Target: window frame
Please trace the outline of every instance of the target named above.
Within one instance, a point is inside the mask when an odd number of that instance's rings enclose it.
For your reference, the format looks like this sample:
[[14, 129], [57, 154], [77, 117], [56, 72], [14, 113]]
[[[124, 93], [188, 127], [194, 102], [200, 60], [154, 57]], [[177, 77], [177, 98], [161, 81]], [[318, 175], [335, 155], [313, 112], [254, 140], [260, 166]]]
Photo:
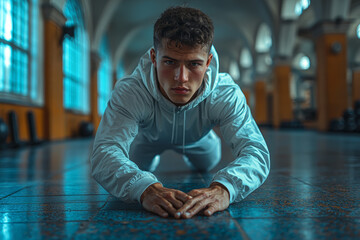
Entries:
[[[33, 24], [39, 24], [38, 20], [34, 23], [35, 22], [31, 19], [38, 16], [33, 16], [33, 8], [39, 7], [38, 0], [23, 0], [27, 2], [28, 6], [27, 13], [28, 13], [27, 20], [27, 28], [28, 33], [27, 40], [27, 49], [17, 45], [14, 41], [14, 37], [9, 41], [3, 38], [0, 38], [0, 43], [9, 46], [12, 50], [13, 55], [14, 50], [21, 52], [25, 54], [27, 59], [27, 69], [24, 70], [27, 71], [26, 82], [27, 90], [25, 95], [11, 91], [7, 92], [3, 91], [0, 91], [0, 103], [4, 103], [20, 105], [29, 106], [33, 106], [37, 107], [41, 105], [39, 99], [41, 95], [39, 86], [36, 87], [37, 94], [37, 98], [32, 98], [32, 91], [33, 81], [36, 81], [38, 79], [33, 79], [33, 67], [32, 69], [33, 61], [33, 56], [32, 47], [34, 42], [34, 37], [40, 38], [39, 36], [35, 36], [33, 32]], [[16, 17], [13, 10], [11, 10], [11, 16], [14, 20]], [[39, 58], [35, 58], [36, 63], [38, 66]], [[10, 70], [14, 66], [13, 61], [10, 68]], [[13, 4], [13, 0], [10, 0], [11, 4]], [[17, 4], [22, 4], [21, 2]]]
[[[66, 35], [63, 44], [63, 54], [62, 58], [63, 64], [63, 107], [65, 111], [76, 114], [87, 115], [90, 113], [90, 90], [89, 61], [86, 61], [89, 59], [90, 43], [88, 35], [85, 28], [84, 16], [82, 10], [82, 6], [79, 0], [67, 0], [64, 5], [64, 11], [63, 9], [64, 16], [68, 18], [65, 12], [66, 4], [70, 1], [74, 1], [79, 8], [75, 13], [75, 15], [71, 15], [77, 19], [77, 21], [70, 17], [72, 24], [76, 26], [75, 33], [75, 38], [80, 39], [79, 42], [87, 38], [87, 43], [82, 45], [84, 47], [79, 51], [74, 54], [81, 54], [81, 60], [78, 64], [75, 69], [75, 73], [67, 74], [68, 72], [65, 68], [66, 65], [65, 60], [65, 51], [68, 49], [64, 46], [65, 41], [74, 41], [74, 39], [70, 39]], [[68, 93], [70, 96], [75, 94], [80, 98], [80, 102], [70, 107], [66, 106], [66, 89], [65, 85], [68, 81], [64, 79], [66, 79], [68, 77], [70, 83], [75, 83], [74, 88], [82, 89], [81, 95], [78, 91]], [[75, 45], [69, 45], [69, 49], [80, 44], [76, 41]], [[77, 61], [79, 57], [75, 55], [73, 63]], [[78, 104], [86, 107], [78, 108]], [[81, 28], [79, 25], [79, 18], [81, 22]], [[77, 76], [80, 71], [83, 73]]]

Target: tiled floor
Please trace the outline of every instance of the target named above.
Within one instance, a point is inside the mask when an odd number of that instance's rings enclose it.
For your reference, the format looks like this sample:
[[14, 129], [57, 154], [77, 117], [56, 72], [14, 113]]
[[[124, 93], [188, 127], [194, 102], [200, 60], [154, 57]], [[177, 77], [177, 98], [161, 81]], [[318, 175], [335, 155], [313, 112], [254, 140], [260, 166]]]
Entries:
[[[263, 132], [271, 152], [272, 166], [269, 178], [263, 185], [242, 202], [230, 206], [228, 210], [218, 213], [211, 217], [198, 216], [188, 220], [163, 219], [145, 211], [137, 204], [125, 204], [112, 197], [90, 177], [88, 158], [92, 141], [89, 139], [60, 142], [15, 150], [0, 150], [0, 239], [68, 239], [248, 239], [360, 239], [360, 135], [325, 134], [309, 131], [276, 131], [264, 128]], [[227, 164], [232, 158], [228, 147], [223, 146], [223, 160], [210, 175], [190, 172], [177, 155], [171, 152], [165, 152], [159, 167], [155, 173], [165, 186], [176, 188], [184, 191], [207, 186], [213, 173]]]

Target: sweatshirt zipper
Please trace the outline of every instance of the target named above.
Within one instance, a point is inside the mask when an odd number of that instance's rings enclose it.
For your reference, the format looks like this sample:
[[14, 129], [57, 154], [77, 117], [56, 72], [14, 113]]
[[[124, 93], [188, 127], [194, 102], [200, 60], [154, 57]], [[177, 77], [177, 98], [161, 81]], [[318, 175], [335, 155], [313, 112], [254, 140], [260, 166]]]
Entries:
[[177, 106], [176, 106], [173, 113], [172, 131], [171, 144], [176, 144], [177, 142], [178, 134], [178, 130], [177, 123], [178, 115], [181, 111], [181, 107]]

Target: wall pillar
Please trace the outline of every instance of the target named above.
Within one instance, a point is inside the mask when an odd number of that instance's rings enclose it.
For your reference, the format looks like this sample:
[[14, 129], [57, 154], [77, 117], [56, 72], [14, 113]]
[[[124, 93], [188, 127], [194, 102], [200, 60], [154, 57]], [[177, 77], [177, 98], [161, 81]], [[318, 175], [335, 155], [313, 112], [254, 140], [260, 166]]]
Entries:
[[266, 82], [262, 80], [255, 82], [254, 90], [255, 96], [255, 119], [258, 125], [259, 124], [267, 124], [268, 122], [267, 109], [267, 95]]
[[352, 106], [354, 106], [354, 104], [356, 101], [360, 101], [360, 68], [358, 68], [353, 70], [352, 79]]
[[273, 69], [273, 106], [273, 125], [275, 128], [279, 128], [282, 122], [288, 122], [293, 120], [293, 112], [292, 101], [290, 95], [290, 89], [291, 69], [291, 65], [286, 61], [281, 60], [277, 60]]
[[246, 89], [242, 89], [242, 91], [246, 99], [247, 105], [250, 107], [251, 106], [250, 101], [251, 100], [250, 97], [251, 97], [250, 90]]
[[64, 15], [55, 7], [48, 3], [42, 5], [42, 10], [44, 18], [44, 81], [45, 89], [44, 87], [45, 113], [45, 135], [48, 140], [58, 140], [66, 138], [65, 123], [65, 111], [63, 105], [63, 53], [62, 44], [60, 41], [62, 34], [62, 26], [64, 26], [66, 19]]
[[98, 111], [98, 71], [100, 64], [101, 59], [98, 53], [94, 52], [91, 52], [90, 57], [90, 96], [91, 116], [91, 122], [93, 123], [95, 131], [95, 133], [97, 129], [100, 122], [100, 117]]
[[315, 36], [317, 60], [317, 72], [316, 76], [317, 88], [318, 124], [318, 130], [323, 131], [327, 131], [331, 120], [342, 117], [344, 111], [348, 106], [348, 97], [346, 77], [347, 71], [347, 41], [346, 37], [347, 23], [342, 24], [340, 23], [337, 24], [332, 22], [323, 22], [316, 24], [312, 31]]

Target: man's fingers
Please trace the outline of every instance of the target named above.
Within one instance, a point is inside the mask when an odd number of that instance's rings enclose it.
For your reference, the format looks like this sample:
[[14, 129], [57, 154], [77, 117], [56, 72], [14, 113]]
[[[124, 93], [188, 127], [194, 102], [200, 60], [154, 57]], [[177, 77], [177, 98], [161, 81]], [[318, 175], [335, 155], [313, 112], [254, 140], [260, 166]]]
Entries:
[[183, 206], [183, 202], [180, 201], [172, 197], [167, 197], [166, 199], [177, 209], [181, 208]]
[[167, 193], [163, 193], [162, 196], [164, 198], [168, 201], [177, 209], [181, 208], [183, 206], [183, 202], [177, 198], [176, 197], [176, 192], [165, 192]]
[[179, 212], [186, 217], [190, 214], [189, 213], [187, 214], [185, 213], [189, 210], [187, 209], [190, 209], [196, 204], [200, 201], [201, 201], [206, 198], [206, 194], [202, 194], [189, 200], [179, 209], [178, 210], [177, 212]]
[[204, 214], [207, 216], [210, 216], [219, 210], [218, 209], [215, 205], [216, 204], [209, 204], [207, 208], [204, 210]]
[[151, 212], [152, 212], [162, 217], [168, 217], [168, 213], [164, 210], [158, 205], [154, 205], [151, 210]]
[[201, 200], [196, 203], [193, 207], [185, 212], [184, 217], [186, 218], [190, 218], [194, 216], [194, 215], [198, 213], [202, 210], [208, 205], [211, 200], [207, 198], [202, 200]]
[[175, 216], [175, 212], [177, 211], [173, 206], [171, 203], [164, 199], [164, 200], [159, 203], [160, 206], [169, 213], [173, 216]]
[[201, 189], [193, 189], [195, 190], [190, 190], [192, 191], [188, 192], [188, 195], [193, 196], [191, 197], [195, 197], [202, 193]]
[[175, 197], [180, 200], [184, 203], [188, 201], [188, 200], [192, 198], [192, 197], [187, 194], [183, 192], [178, 190], [178, 191], [175, 192]]

